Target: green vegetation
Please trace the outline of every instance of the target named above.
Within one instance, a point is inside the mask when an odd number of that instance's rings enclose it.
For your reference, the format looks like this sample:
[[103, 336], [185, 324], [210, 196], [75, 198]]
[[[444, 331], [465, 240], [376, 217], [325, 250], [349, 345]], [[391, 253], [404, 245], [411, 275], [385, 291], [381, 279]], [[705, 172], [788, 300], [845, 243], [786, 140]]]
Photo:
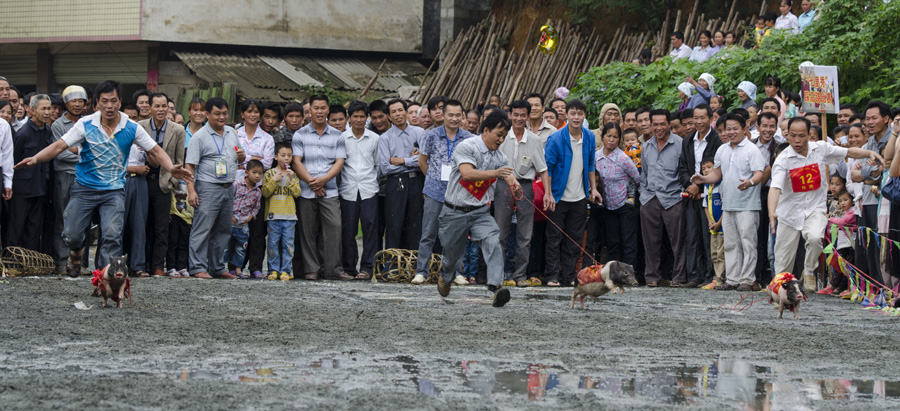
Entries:
[[764, 98], [763, 87], [765, 78], [772, 75], [779, 77], [785, 90], [799, 91], [799, 65], [808, 60], [817, 65], [832, 65], [838, 68], [841, 102], [863, 105], [870, 100], [880, 99], [896, 107], [900, 102], [900, 55], [900, 1], [885, 2], [881, 0], [846, 0], [839, 2], [829, 2], [830, 9], [820, 10], [821, 16], [806, 32], [798, 35], [772, 35], [757, 49], [738, 48], [717, 54], [714, 58], [702, 63], [666, 58], [644, 67], [629, 63], [616, 63], [593, 68], [579, 76], [570, 96], [583, 99], [589, 107], [588, 119], [595, 121], [604, 102], [614, 102], [623, 108], [647, 106], [657, 108], [675, 109], [680, 102], [676, 87], [689, 75], [696, 79], [706, 71], [717, 78], [713, 91], [726, 97], [730, 109], [737, 103], [736, 85], [744, 80], [753, 81], [759, 88], [758, 99]]

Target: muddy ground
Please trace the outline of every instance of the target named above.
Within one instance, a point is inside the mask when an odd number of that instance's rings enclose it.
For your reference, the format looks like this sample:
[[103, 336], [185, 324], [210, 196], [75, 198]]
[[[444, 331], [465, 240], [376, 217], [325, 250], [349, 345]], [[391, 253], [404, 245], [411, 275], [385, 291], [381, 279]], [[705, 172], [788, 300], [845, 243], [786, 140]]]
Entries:
[[[100, 299], [91, 298], [89, 278], [35, 277], [0, 280], [0, 402], [4, 409], [224, 409], [283, 409], [287, 408], [384, 409], [388, 407], [426, 409], [466, 408], [513, 409], [538, 407], [609, 409], [687, 408], [724, 409], [900, 409], [900, 366], [898, 362], [900, 319], [861, 309], [850, 302], [814, 295], [801, 307], [800, 320], [778, 319], [766, 299], [740, 312], [731, 309], [740, 299], [740, 293], [676, 289], [631, 288], [625, 295], [609, 295], [588, 303], [587, 311], [567, 309], [571, 289], [530, 288], [513, 290], [513, 300], [503, 309], [492, 308], [484, 286], [454, 287], [449, 298], [439, 298], [435, 286], [330, 282], [169, 279], [135, 279], [133, 300], [120, 310], [99, 308]], [[78, 300], [94, 307], [89, 310], [75, 309]], [[742, 306], [764, 295], [754, 292]]]

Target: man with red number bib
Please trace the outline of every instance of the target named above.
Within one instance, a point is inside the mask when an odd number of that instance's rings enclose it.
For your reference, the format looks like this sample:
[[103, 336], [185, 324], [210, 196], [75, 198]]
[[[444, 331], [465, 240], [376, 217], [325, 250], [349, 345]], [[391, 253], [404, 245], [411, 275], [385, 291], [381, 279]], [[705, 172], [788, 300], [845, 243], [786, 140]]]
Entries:
[[493, 306], [500, 307], [510, 300], [510, 291], [502, 286], [504, 271], [504, 259], [499, 240], [499, 228], [488, 207], [494, 196], [494, 184], [497, 179], [503, 179], [515, 196], [522, 197], [523, 191], [516, 179], [507, 157], [499, 149], [511, 127], [511, 121], [504, 111], [495, 110], [480, 125], [481, 134], [459, 143], [452, 156], [450, 176], [442, 210], [439, 216], [439, 236], [444, 247], [441, 274], [438, 283], [438, 291], [444, 298], [450, 293], [450, 285], [456, 271], [456, 264], [465, 248], [467, 235], [480, 246], [487, 264], [488, 288], [494, 295]]
[[827, 224], [826, 213], [826, 165], [842, 163], [846, 158], [867, 159], [874, 165], [884, 164], [883, 158], [876, 152], [854, 147], [844, 148], [821, 141], [809, 143], [810, 121], [796, 116], [789, 121], [787, 140], [790, 145], [778, 156], [773, 164], [771, 186], [768, 198], [770, 229], [776, 236], [775, 247], [775, 272], [790, 272], [796, 257], [797, 242], [802, 234], [806, 242], [806, 252], [802, 281], [807, 292], [816, 292], [816, 286], [814, 274], [823, 248], [822, 240]]

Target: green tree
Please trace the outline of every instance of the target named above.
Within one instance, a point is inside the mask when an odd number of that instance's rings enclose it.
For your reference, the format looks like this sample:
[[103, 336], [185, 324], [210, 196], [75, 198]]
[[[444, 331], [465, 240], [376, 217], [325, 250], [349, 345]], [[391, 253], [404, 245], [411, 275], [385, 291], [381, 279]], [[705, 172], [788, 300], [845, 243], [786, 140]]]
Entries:
[[773, 34], [757, 49], [735, 49], [722, 52], [705, 62], [700, 63], [666, 58], [646, 66], [640, 66], [629, 63], [616, 63], [592, 68], [578, 77], [570, 98], [582, 98], [589, 106], [589, 120], [595, 122], [603, 102], [614, 102], [622, 107], [648, 107], [674, 109], [680, 102], [677, 96], [677, 87], [687, 75], [696, 78], [706, 71], [717, 79], [714, 88], [717, 94], [724, 95], [730, 108], [735, 106], [737, 84], [745, 80], [758, 84], [761, 96], [765, 77], [778, 76], [785, 90], [799, 90], [799, 65], [808, 60], [817, 65], [832, 65], [838, 68], [841, 102], [863, 105], [870, 100], [879, 99], [894, 105], [900, 103], [900, 80], [896, 73], [900, 72], [900, 35], [900, 1], [885, 2], [881, 0], [847, 0], [840, 2], [829, 2], [830, 8], [819, 10], [821, 17], [804, 33], [797, 35]]

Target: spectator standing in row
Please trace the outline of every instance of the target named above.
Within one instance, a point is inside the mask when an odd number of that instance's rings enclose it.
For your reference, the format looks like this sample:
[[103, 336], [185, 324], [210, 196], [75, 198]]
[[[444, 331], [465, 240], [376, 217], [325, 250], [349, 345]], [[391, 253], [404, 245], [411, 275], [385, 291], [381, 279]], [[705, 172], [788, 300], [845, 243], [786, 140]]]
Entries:
[[[275, 154], [273, 137], [261, 127], [261, 115], [264, 110], [258, 101], [251, 99], [245, 99], [240, 105], [240, 113], [243, 120], [243, 126], [235, 129], [239, 140], [246, 153], [247, 158], [245, 162], [241, 164], [236, 176], [236, 180], [243, 180], [247, 163], [252, 160], [260, 161], [263, 166], [263, 174], [272, 167]], [[261, 198], [262, 205], [257, 209], [255, 217], [248, 222], [249, 241], [246, 255], [248, 268], [254, 278], [263, 278], [263, 261], [266, 255], [266, 242], [267, 224], [265, 216], [266, 204], [266, 198]], [[262, 185], [262, 173], [259, 179], [255, 179], [258, 186]]]
[[669, 54], [670, 57], [674, 57], [675, 60], [686, 58], [690, 58], [692, 53], [692, 49], [688, 45], [684, 44], [684, 35], [682, 31], [677, 31], [672, 34], [671, 38], [671, 42], [673, 49]]
[[[242, 271], [242, 266], [245, 260], [250, 232], [248, 224], [255, 218], [261, 206], [262, 193], [259, 186], [263, 177], [264, 169], [262, 163], [257, 160], [251, 160], [246, 163], [241, 173], [237, 173], [233, 185], [234, 195], [232, 203], [232, 209], [230, 238], [226, 246], [224, 260], [227, 263], [230, 275], [240, 278], [250, 278], [248, 274]], [[255, 278], [263, 278], [259, 276]]]
[[[300, 180], [290, 167], [292, 156], [292, 146], [285, 142], [276, 144], [275, 167], [266, 171], [261, 194], [266, 198], [264, 214], [267, 228], [267, 263], [269, 272], [268, 279], [273, 280], [278, 279], [285, 281], [293, 280], [292, 265], [295, 248], [295, 225], [298, 218], [295, 199], [301, 195]], [[254, 272], [253, 278], [263, 278]]]
[[[507, 240], [510, 235], [516, 235], [514, 258], [514, 266], [512, 276], [508, 280], [512, 280], [516, 286], [532, 286], [541, 284], [537, 278], [532, 278], [526, 281], [526, 277], [535, 211], [534, 207], [533, 182], [538, 177], [548, 186], [550, 182], [544, 152], [544, 145], [539, 135], [535, 134], [526, 124], [530, 115], [534, 113], [533, 105], [525, 100], [515, 100], [510, 105], [512, 127], [498, 150], [506, 156], [514, 176], [521, 188], [521, 197], [514, 196], [512, 188], [505, 181], [498, 181], [495, 187], [494, 216], [500, 231], [499, 242], [503, 251], [503, 256], [507, 254]], [[543, 203], [542, 211], [553, 203], [552, 196], [549, 191], [539, 203]], [[513, 213], [516, 217], [515, 231], [513, 234], [511, 225]], [[532, 101], [538, 99], [531, 96]]]
[[555, 204], [547, 204], [548, 218], [551, 222], [546, 231], [546, 263], [544, 275], [547, 286], [574, 285], [576, 263], [579, 253], [579, 242], [583, 235], [587, 216], [587, 204], [602, 201], [602, 197], [597, 190], [594, 167], [596, 146], [593, 133], [584, 126], [586, 107], [582, 100], [574, 99], [567, 103], [567, 127], [556, 132], [548, 139], [545, 149], [545, 156], [550, 178], [550, 189]]
[[552, 126], [543, 118], [544, 108], [544, 97], [539, 93], [530, 93], [524, 98], [530, 106], [530, 110], [528, 115], [527, 126], [529, 130], [539, 137], [543, 145], [545, 144], [550, 135], [557, 131], [556, 127]]
[[[374, 257], [379, 248], [378, 215], [385, 210], [379, 207], [377, 194], [379, 190], [378, 175], [378, 143], [381, 136], [365, 127], [368, 114], [368, 107], [363, 101], [354, 101], [348, 106], [350, 130], [344, 132], [341, 136], [344, 140], [347, 157], [341, 172], [341, 181], [340, 192], [342, 236], [342, 264], [344, 272], [354, 275], [356, 279], [367, 280], [371, 278], [374, 268]], [[356, 238], [357, 227], [361, 227], [363, 240], [363, 251], [360, 259]]]
[[690, 61], [703, 62], [707, 60], [712, 53], [712, 49], [710, 44], [712, 39], [712, 33], [707, 30], [701, 30], [699, 38], [699, 42], [700, 44], [693, 49], [690, 57]]
[[[7, 234], [8, 246], [17, 246], [32, 250], [38, 250], [40, 246], [43, 218], [43, 206], [49, 172], [49, 164], [42, 164], [38, 167], [19, 171], [13, 174], [12, 198], [8, 201], [9, 211], [9, 225]], [[34, 113], [25, 126], [13, 135], [13, 159], [17, 163], [36, 155], [52, 142], [52, 133], [50, 129], [51, 103], [49, 96], [41, 93], [32, 97], [30, 105]]]
[[816, 11], [813, 4], [811, 0], [803, 0], [800, 2], [801, 10], [804, 12], [798, 16], [798, 28], [800, 33], [804, 32], [813, 22], [816, 17]]
[[800, 32], [798, 17], [791, 13], [792, 7], [792, 0], [781, 0], [779, 6], [780, 16], [776, 19], [774, 28], [777, 29], [784, 30], [791, 34], [796, 34]]
[[[61, 153], [53, 161], [54, 178], [53, 199], [55, 218], [53, 233], [53, 256], [58, 274], [65, 274], [65, 262], [68, 255], [68, 251], [62, 239], [63, 226], [64, 220], [63, 213], [68, 204], [71, 192], [75, 179], [75, 168], [79, 160], [78, 147], [74, 147]], [[66, 107], [66, 112], [52, 124], [51, 129], [53, 136], [53, 143], [61, 139], [64, 134], [70, 130], [81, 117], [84, 112], [87, 95], [86, 90], [79, 86], [69, 86], [63, 92], [63, 97]]]
[[234, 182], [238, 164], [244, 162], [245, 156], [235, 130], [225, 124], [228, 117], [228, 106], [226, 100], [216, 97], [206, 102], [207, 124], [194, 135], [187, 150], [185, 163], [188, 170], [197, 174], [197, 183], [188, 182], [189, 202], [195, 210], [190, 240], [189, 271], [193, 277], [209, 279], [213, 276], [226, 279], [237, 278], [226, 269], [223, 252], [229, 241], [233, 214]]
[[[146, 175], [146, 180], [149, 196], [149, 219], [145, 219], [148, 228], [146, 232], [150, 252], [146, 260], [153, 276], [165, 276], [165, 260], [168, 248], [168, 229], [170, 217], [171, 199], [171, 191], [178, 183], [178, 179], [157, 165], [150, 165], [149, 171]], [[151, 118], [138, 122], [163, 150], [174, 165], [181, 165], [185, 156], [185, 128], [167, 119], [168, 105], [168, 96], [158, 93], [151, 95], [150, 102]]]
[[293, 169], [301, 179], [301, 191], [299, 215], [301, 236], [300, 240], [304, 275], [306, 280], [317, 280], [321, 270], [327, 279], [351, 280], [353, 276], [343, 272], [339, 254], [333, 251], [341, 248], [341, 237], [340, 204], [336, 178], [339, 174], [347, 157], [344, 142], [340, 132], [327, 124], [329, 105], [328, 97], [322, 95], [310, 96], [311, 123], [298, 130], [293, 136]]
[[[409, 125], [406, 119], [406, 103], [400, 99], [389, 101], [388, 106], [392, 127], [380, 137], [379, 144], [379, 160], [381, 172], [387, 178], [385, 204], [385, 248], [418, 249], [422, 231], [424, 177], [419, 167], [419, 147], [425, 132], [422, 128]], [[443, 126], [443, 113], [440, 114], [441, 124], [435, 127]], [[429, 108], [433, 117], [435, 113]], [[444, 103], [440, 101], [441, 109]]]

